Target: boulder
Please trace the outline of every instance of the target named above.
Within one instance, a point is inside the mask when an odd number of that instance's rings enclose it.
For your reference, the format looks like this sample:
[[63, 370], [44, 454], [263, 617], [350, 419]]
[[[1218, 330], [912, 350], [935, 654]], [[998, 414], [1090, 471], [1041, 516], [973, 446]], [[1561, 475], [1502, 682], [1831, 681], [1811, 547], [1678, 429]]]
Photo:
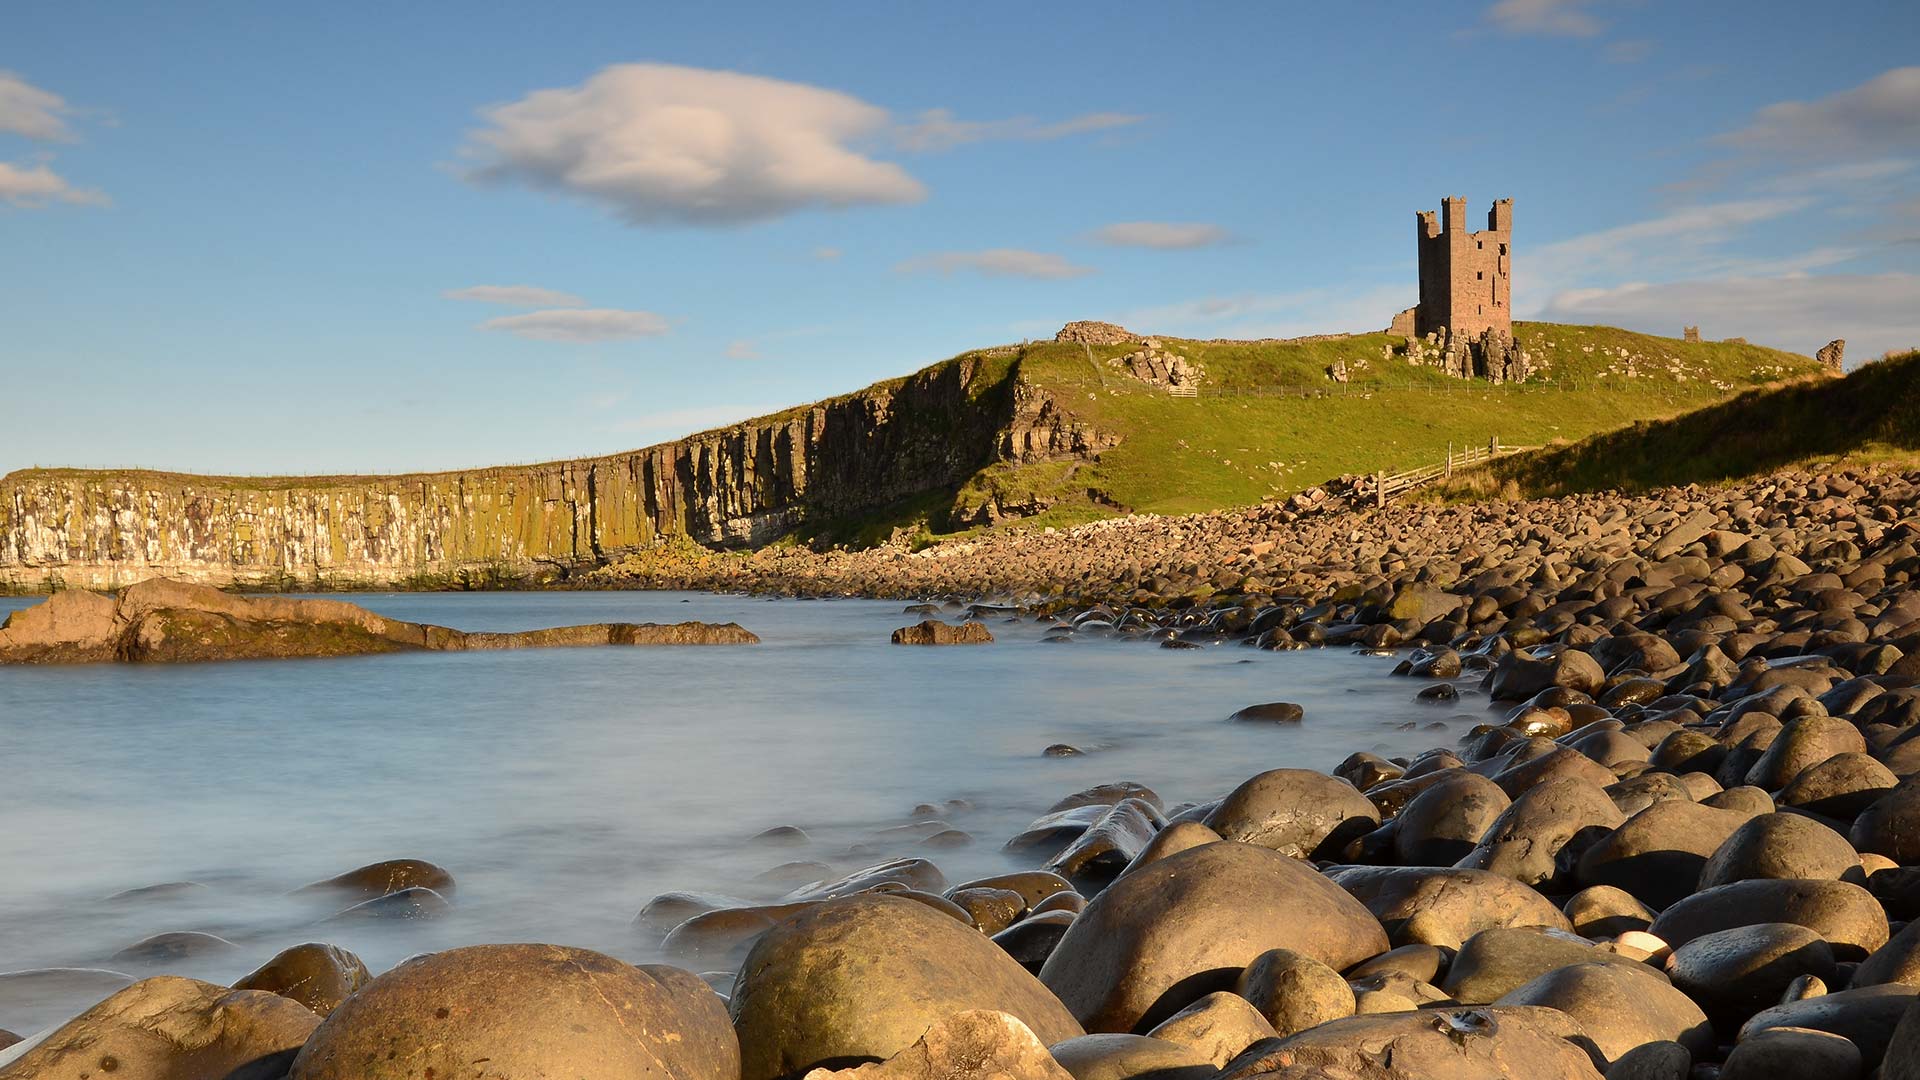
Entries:
[[1213, 1080], [1219, 1072], [1205, 1055], [1187, 1046], [1142, 1035], [1108, 1033], [1081, 1036], [1052, 1046], [1050, 1051], [1055, 1060], [1076, 1080]]
[[1381, 818], [1373, 803], [1344, 780], [1304, 769], [1276, 769], [1253, 776], [1229, 793], [1203, 822], [1225, 839], [1268, 848], [1300, 860], [1339, 851], [1347, 843], [1378, 825]]
[[1488, 691], [1494, 700], [1523, 701], [1551, 687], [1565, 687], [1590, 695], [1599, 692], [1605, 684], [1606, 674], [1591, 656], [1576, 649], [1562, 649], [1543, 659], [1534, 659], [1518, 649], [1501, 657], [1490, 676]]
[[1304, 719], [1304, 711], [1301, 705], [1289, 702], [1270, 702], [1243, 707], [1230, 715], [1228, 719], [1235, 722], [1296, 723]]
[[1124, 875], [1090, 902], [1049, 958], [1040, 976], [1080, 1022], [1093, 1032], [1145, 1032], [1208, 993], [1231, 989], [1242, 968], [1269, 949], [1288, 948], [1340, 970], [1386, 950], [1386, 936], [1368, 911], [1306, 863], [1254, 845], [1224, 841], [1186, 850]]
[[1865, 753], [1842, 753], [1803, 770], [1779, 793], [1779, 803], [1837, 819], [1851, 820], [1898, 785], [1899, 779], [1881, 763]]
[[258, 968], [233, 983], [234, 989], [259, 990], [278, 994], [300, 1003], [322, 1017], [327, 1017], [343, 1000], [372, 981], [371, 973], [359, 957], [344, 949], [321, 943], [306, 943], [283, 950]]
[[1203, 997], [1147, 1032], [1151, 1037], [1187, 1047], [1217, 1066], [1222, 1066], [1261, 1039], [1277, 1037], [1273, 1027], [1257, 1008], [1244, 998], [1232, 992], [1218, 991]]
[[1567, 932], [1532, 927], [1488, 929], [1466, 940], [1438, 986], [1451, 999], [1466, 1005], [1488, 1004], [1549, 971], [1574, 964], [1591, 962], [1620, 964], [1643, 976], [1664, 981], [1662, 974], [1638, 961], [1596, 948], [1591, 942]]
[[1562, 909], [1577, 934], [1587, 938], [1611, 938], [1630, 931], [1646, 931], [1657, 916], [1656, 912], [1625, 891], [1611, 886], [1592, 886], [1569, 897]]
[[1461, 868], [1487, 870], [1533, 886], [1557, 878], [1560, 851], [1575, 837], [1588, 830], [1612, 830], [1626, 819], [1602, 788], [1591, 781], [1575, 776], [1545, 781], [1526, 790], [1492, 822], [1473, 850], [1455, 864]]
[[1853, 1043], [1860, 1051], [1863, 1068], [1870, 1073], [1879, 1066], [1889, 1050], [1897, 1027], [1916, 1000], [1916, 988], [1895, 984], [1844, 990], [1774, 1006], [1754, 1015], [1740, 1030], [1739, 1041], [1744, 1042], [1765, 1031], [1780, 1028], [1810, 1029], [1840, 1035]]
[[1920, 779], [1908, 779], [1883, 795], [1856, 818], [1850, 833], [1851, 842], [1859, 852], [1883, 855], [1902, 865], [1920, 864]]
[[1758, 815], [1745, 822], [1723, 841], [1706, 863], [1699, 877], [1698, 888], [1709, 888], [1738, 880], [1761, 878], [1796, 879], [1840, 878], [1844, 872], [1859, 865], [1858, 855], [1846, 839], [1821, 823], [1799, 814], [1776, 812]]
[[1776, 1080], [1789, 1077], [1806, 1077], [1821, 1080], [1858, 1080], [1864, 1074], [1861, 1050], [1848, 1039], [1836, 1034], [1809, 1029], [1778, 1027], [1756, 1032], [1735, 1045], [1719, 1072], [1719, 1080]]
[[1260, 1042], [1227, 1066], [1220, 1080], [1317, 1080], [1334, 1077], [1356, 1080], [1601, 1080], [1600, 1063], [1582, 1045], [1587, 1038], [1571, 1018], [1550, 1008], [1448, 1008], [1357, 1016], [1324, 1024], [1288, 1038]]
[[969, 621], [956, 625], [933, 619], [928, 619], [912, 626], [896, 629], [891, 636], [891, 643], [897, 645], [963, 645], [992, 643], [994, 639], [987, 627], [978, 621]]
[[1853, 884], [1831, 880], [1753, 879], [1717, 886], [1686, 897], [1660, 913], [1648, 931], [1676, 949], [1699, 937], [1719, 931], [1768, 923], [1789, 922], [1811, 928], [1830, 944], [1838, 961], [1859, 960], [1888, 942], [1889, 930], [1885, 913], [1870, 892]]
[[1609, 964], [1583, 963], [1552, 970], [1502, 996], [1496, 1006], [1529, 1005], [1553, 1008], [1570, 1015], [1610, 1063], [1636, 1047], [1654, 1041], [1674, 1041], [1688, 1048], [1697, 1059], [1709, 1055], [1715, 1046], [1713, 1032], [1704, 1013], [1687, 995], [1662, 981]]
[[1512, 802], [1492, 780], [1466, 771], [1452, 773], [1414, 797], [1393, 820], [1393, 848], [1396, 862], [1402, 865], [1451, 866], [1467, 856]]
[[1665, 965], [1674, 985], [1691, 996], [1728, 1035], [1756, 1012], [1778, 1002], [1796, 979], [1810, 975], [1830, 984], [1836, 980], [1836, 965], [1830, 945], [1813, 930], [1793, 923], [1763, 923], [1702, 935], [1675, 949]]
[[695, 976], [675, 968], [639, 968], [588, 950], [540, 944], [470, 946], [414, 957], [389, 970], [336, 1007], [301, 1049], [288, 1080], [417, 1080], [430, 1074], [448, 1077], [469, 1075], [480, 1060], [487, 1074], [505, 1077], [564, 1075], [572, 1080], [656, 1077], [691, 1080], [738, 1080], [741, 1057], [720, 998]]
[[1240, 974], [1233, 992], [1253, 1005], [1281, 1038], [1328, 1021], [1352, 1015], [1355, 1010], [1354, 991], [1338, 972], [1315, 958], [1287, 949], [1273, 949], [1255, 958]]
[[1708, 859], [1746, 819], [1746, 815], [1681, 800], [1666, 800], [1649, 806], [1579, 855], [1577, 877], [1582, 886], [1609, 885], [1620, 888], [1655, 908], [1663, 908], [1694, 892]]
[[190, 979], [162, 976], [133, 983], [69, 1021], [0, 1070], [0, 1080], [58, 1080], [116, 1073], [145, 1080], [278, 1080], [321, 1020], [311, 1010], [282, 996], [258, 991], [230, 989]]
[[1858, 728], [1845, 720], [1823, 715], [1800, 716], [1788, 722], [1745, 776], [1745, 783], [1770, 791], [1783, 789], [1804, 770], [1842, 754], [1863, 754], [1866, 750], [1866, 743]]
[[341, 900], [355, 903], [375, 899], [411, 888], [431, 889], [444, 897], [454, 896], [456, 886], [453, 876], [441, 866], [419, 859], [404, 858], [373, 863], [303, 887], [296, 894], [334, 893]]
[[1050, 991], [991, 940], [924, 905], [889, 895], [863, 895], [830, 900], [804, 909], [782, 920], [757, 942], [740, 969], [729, 1007], [739, 1039], [743, 1080], [768, 1080], [851, 1059], [886, 1059], [913, 1045], [933, 1023], [957, 1012], [983, 1009], [1012, 1014], [1048, 1045], [1082, 1034], [1080, 1026]]
[[1072, 1074], [1058, 1064], [1047, 1049], [1025, 1024], [1009, 1014], [987, 1010], [969, 1010], [935, 1021], [915, 1043], [883, 1061], [835, 1069], [819, 1067], [806, 1073], [803, 1080], [988, 1080], [1072, 1080]]
[[1565, 917], [1542, 894], [1507, 877], [1484, 871], [1454, 868], [1376, 867], [1335, 867], [1326, 876], [1355, 897], [1377, 918], [1395, 945], [1422, 943], [1457, 949], [1471, 936], [1489, 928], [1540, 926], [1563, 930], [1571, 929]]

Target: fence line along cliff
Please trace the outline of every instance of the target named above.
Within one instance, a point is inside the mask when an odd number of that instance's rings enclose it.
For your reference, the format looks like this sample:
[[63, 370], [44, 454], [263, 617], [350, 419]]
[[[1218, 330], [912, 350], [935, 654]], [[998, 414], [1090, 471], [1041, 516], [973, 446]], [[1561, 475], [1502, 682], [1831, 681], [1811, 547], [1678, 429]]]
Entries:
[[1037, 388], [1020, 383], [1017, 358], [967, 356], [839, 398], [640, 450], [594, 458], [436, 474], [271, 478], [200, 476], [145, 471], [30, 469], [0, 477], [0, 589], [28, 591], [65, 587], [114, 588], [156, 575], [221, 586], [336, 587], [396, 585], [490, 573], [562, 570], [681, 537], [713, 548], [765, 544], [805, 522], [858, 514], [925, 491], [953, 486], [996, 459], [1027, 461], [1089, 452], [1099, 441]]

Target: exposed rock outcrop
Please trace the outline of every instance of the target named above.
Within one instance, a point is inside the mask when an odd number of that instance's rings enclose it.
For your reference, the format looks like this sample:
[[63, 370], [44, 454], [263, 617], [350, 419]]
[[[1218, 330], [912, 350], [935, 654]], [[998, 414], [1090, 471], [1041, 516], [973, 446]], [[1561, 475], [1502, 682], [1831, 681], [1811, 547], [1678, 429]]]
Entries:
[[1055, 341], [1097, 345], [1125, 344], [1140, 340], [1139, 336], [1123, 327], [1111, 323], [1096, 321], [1074, 321], [1066, 324], [1055, 336]]
[[1838, 375], [1844, 374], [1844, 351], [1847, 342], [1843, 339], [1835, 339], [1816, 352], [1815, 358], [1828, 372]]
[[808, 522], [845, 519], [932, 490], [956, 486], [995, 460], [1021, 462], [1090, 455], [1114, 443], [1020, 377], [1018, 365], [971, 354], [846, 396], [641, 450], [595, 458], [434, 474], [268, 478], [197, 476], [145, 471], [24, 470], [0, 478], [0, 591], [64, 588], [115, 589], [156, 575], [217, 586], [296, 587], [413, 584], [483, 585], [495, 578], [549, 577], [680, 539], [715, 548], [759, 546]]
[[63, 591], [38, 605], [13, 613], [0, 627], [0, 663], [171, 662], [260, 658], [337, 656], [415, 650], [448, 651], [594, 645], [754, 644], [759, 638], [737, 625], [600, 623], [509, 633], [474, 633], [386, 618], [345, 601], [240, 597], [210, 587], [153, 578], [124, 590], [117, 598], [81, 591]]

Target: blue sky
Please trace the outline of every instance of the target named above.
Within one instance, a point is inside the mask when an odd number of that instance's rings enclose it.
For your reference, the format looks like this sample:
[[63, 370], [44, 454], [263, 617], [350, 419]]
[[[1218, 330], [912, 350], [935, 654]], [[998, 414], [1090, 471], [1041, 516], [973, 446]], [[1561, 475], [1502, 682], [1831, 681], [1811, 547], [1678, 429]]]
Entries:
[[1047, 335], [1070, 318], [1108, 318], [1142, 331], [1204, 338], [1376, 329], [1415, 298], [1413, 212], [1463, 194], [1477, 216], [1494, 196], [1515, 197], [1516, 309], [1526, 315], [1678, 334], [1681, 324], [1806, 351], [1844, 335], [1854, 361], [1920, 341], [1920, 4], [1485, 0], [1462, 4], [964, 5], [523, 5], [11, 4], [0, 46], [0, 471], [32, 464], [131, 465], [244, 473], [448, 468], [613, 452], [862, 386], [969, 348]]

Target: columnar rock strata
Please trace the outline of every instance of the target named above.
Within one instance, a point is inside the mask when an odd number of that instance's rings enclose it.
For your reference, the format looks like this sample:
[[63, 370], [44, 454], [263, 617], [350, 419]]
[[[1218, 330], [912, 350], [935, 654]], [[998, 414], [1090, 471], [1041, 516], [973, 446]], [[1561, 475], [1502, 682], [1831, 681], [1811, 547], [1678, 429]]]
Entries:
[[807, 521], [853, 515], [922, 492], [957, 484], [997, 457], [1020, 462], [1091, 452], [1112, 442], [1062, 411], [1045, 392], [1019, 380], [1017, 363], [991, 364], [969, 356], [846, 397], [641, 450], [597, 458], [439, 474], [265, 479], [119, 471], [27, 470], [0, 479], [0, 589], [115, 588], [156, 575], [214, 585], [379, 585], [500, 568], [516, 573], [574, 566], [681, 537], [713, 547], [760, 545]]

